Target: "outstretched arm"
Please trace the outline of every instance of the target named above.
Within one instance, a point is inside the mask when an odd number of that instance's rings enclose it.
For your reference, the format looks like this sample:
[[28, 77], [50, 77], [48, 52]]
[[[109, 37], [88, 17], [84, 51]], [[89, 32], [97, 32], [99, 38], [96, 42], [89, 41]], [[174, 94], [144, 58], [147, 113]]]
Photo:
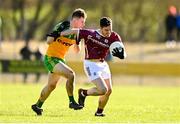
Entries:
[[63, 36], [71, 34], [78, 34], [79, 30], [77, 29], [70, 29], [66, 30], [62, 32], [54, 32], [50, 34], [47, 35], [47, 44], [51, 44], [52, 42], [56, 40], [56, 38], [60, 36], [60, 35]]
[[70, 29], [66, 30], [62, 32], [61, 33], [62, 36], [66, 35], [75, 34], [77, 35], [79, 31], [79, 29]]

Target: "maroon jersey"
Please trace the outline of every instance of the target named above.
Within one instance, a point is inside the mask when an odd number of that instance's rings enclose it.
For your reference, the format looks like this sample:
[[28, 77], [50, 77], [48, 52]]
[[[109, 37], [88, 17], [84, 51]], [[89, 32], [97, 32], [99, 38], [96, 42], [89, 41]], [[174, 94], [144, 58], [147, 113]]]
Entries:
[[112, 32], [110, 36], [111, 37], [105, 37], [100, 34], [97, 30], [90, 30], [84, 29], [80, 29], [79, 32], [77, 40], [77, 44], [79, 44], [80, 40], [83, 39], [84, 39], [85, 47], [85, 59], [97, 59], [104, 60], [109, 50], [109, 46], [114, 42], [117, 41], [121, 42], [121, 38], [120, 37], [116, 32]]

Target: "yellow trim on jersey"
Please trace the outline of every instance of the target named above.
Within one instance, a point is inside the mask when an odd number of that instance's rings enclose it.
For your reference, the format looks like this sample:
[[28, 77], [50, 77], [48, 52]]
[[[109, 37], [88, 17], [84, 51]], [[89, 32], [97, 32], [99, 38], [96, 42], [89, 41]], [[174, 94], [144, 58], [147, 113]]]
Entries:
[[46, 54], [47, 55], [51, 57], [55, 57], [59, 58], [64, 59], [65, 56], [70, 46], [76, 43], [77, 42], [73, 39], [70, 39], [62, 36], [60, 37], [59, 37], [55, 40], [57, 41], [55, 41], [48, 45], [50, 46], [48, 48]]

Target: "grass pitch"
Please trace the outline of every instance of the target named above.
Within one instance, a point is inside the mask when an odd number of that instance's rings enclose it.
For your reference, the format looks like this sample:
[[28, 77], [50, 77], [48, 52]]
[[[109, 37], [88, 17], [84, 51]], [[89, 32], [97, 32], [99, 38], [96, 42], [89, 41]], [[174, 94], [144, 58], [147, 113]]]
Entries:
[[[51, 122], [60, 123], [105, 123], [114, 123], [112, 122], [120, 123], [118, 122], [127, 123], [125, 122], [134, 123], [147, 123], [145, 122], [154, 123], [162, 123], [166, 122], [171, 123], [175, 123], [180, 122], [180, 87], [163, 87], [131, 86], [113, 86], [113, 92], [107, 105], [105, 109], [106, 117], [95, 117], [94, 113], [96, 110], [98, 101], [98, 97], [88, 97], [84, 109], [76, 111], [68, 108], [68, 99], [65, 88], [65, 85], [63, 84], [58, 85], [57, 87], [47, 100], [43, 106], [44, 111], [42, 116], [36, 116], [34, 112], [31, 109], [31, 104], [35, 103], [44, 84], [28, 84], [26, 85], [18, 83], [14, 84], [10, 84], [0, 83], [0, 122], [3, 123], [9, 122], [18, 123], [22, 122], [27, 123], [53, 123]], [[77, 101], [77, 90], [80, 86], [76, 86], [75, 93], [75, 97]], [[91, 85], [81, 86], [81, 87], [91, 87]]]

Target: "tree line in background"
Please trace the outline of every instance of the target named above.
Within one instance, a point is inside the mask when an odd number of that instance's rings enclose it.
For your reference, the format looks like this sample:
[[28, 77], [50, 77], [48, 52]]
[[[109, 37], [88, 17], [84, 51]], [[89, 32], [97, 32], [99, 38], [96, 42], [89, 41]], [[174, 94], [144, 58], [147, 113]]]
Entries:
[[123, 40], [131, 42], [139, 41], [152, 42], [160, 42], [164, 41], [165, 30], [164, 19], [168, 12], [168, 7], [171, 5], [175, 5], [180, 10], [180, 4], [179, 0], [117, 0], [63, 0], [0, 0], [0, 14], [2, 21], [1, 29], [2, 39], [7, 40], [23, 40], [27, 42], [33, 39], [40, 40], [44, 40], [47, 33], [51, 31], [54, 25], [60, 21], [68, 19], [72, 11], [76, 8], [81, 8], [85, 9], [88, 15], [86, 27], [91, 28], [99, 28], [99, 19], [103, 16], [108, 16], [112, 18], [113, 22], [113, 30], [117, 32], [122, 36]]

